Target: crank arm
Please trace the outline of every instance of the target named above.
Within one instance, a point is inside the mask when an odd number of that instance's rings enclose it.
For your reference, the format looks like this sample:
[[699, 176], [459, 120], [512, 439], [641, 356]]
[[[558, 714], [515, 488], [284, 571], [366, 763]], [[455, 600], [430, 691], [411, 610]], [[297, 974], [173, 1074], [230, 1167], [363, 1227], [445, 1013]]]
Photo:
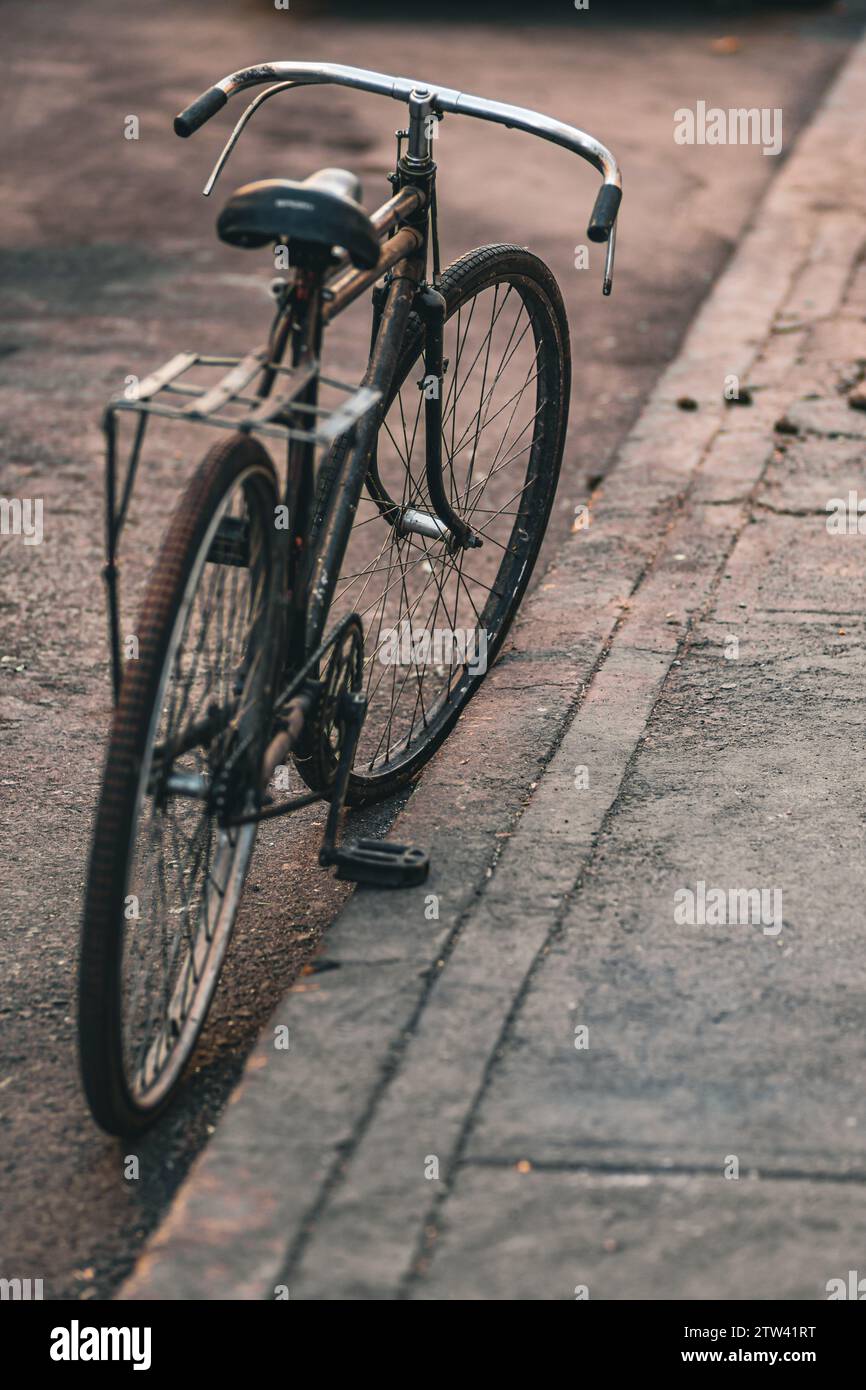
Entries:
[[348, 783], [367, 707], [367, 699], [359, 694], [344, 692], [341, 699], [341, 708], [343, 735], [322, 848], [319, 857], [320, 865], [325, 866], [336, 863], [336, 839], [340, 815], [344, 806]]
[[337, 846], [336, 837], [340, 814], [344, 805], [347, 787], [367, 706], [367, 700], [363, 695], [345, 692], [342, 701], [343, 737], [335, 782], [319, 862], [323, 867], [336, 866], [336, 878], [383, 887], [403, 887], [421, 883], [426, 879], [429, 869], [429, 859], [424, 851], [416, 847], [393, 842], [363, 839], [354, 844]]

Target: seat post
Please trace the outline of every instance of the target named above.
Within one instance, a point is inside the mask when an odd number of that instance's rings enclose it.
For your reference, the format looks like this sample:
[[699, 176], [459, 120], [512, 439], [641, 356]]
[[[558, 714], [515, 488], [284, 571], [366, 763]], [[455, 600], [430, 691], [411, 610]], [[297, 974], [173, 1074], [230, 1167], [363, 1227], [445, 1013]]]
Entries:
[[322, 256], [320, 264], [297, 265], [291, 293], [292, 315], [292, 327], [291, 364], [296, 367], [300, 361], [309, 357], [319, 358], [322, 338], [322, 291], [329, 258]]
[[288, 348], [290, 366], [297, 367], [302, 361], [319, 360], [323, 328], [322, 307], [322, 291], [327, 266], [295, 265], [294, 278], [286, 293], [281, 295], [269, 342], [269, 364], [264, 368], [259, 394], [264, 398], [270, 393], [276, 376], [274, 368], [282, 362]]
[[[306, 540], [311, 531], [315, 502], [315, 443], [296, 434], [288, 443], [285, 499], [294, 539], [288, 558], [286, 651], [289, 660], [300, 661], [304, 654], [306, 590], [299, 578], [307, 561]], [[319, 361], [322, 337], [322, 289], [330, 258], [324, 248], [306, 246], [298, 250], [303, 264], [295, 264], [295, 276], [286, 306], [286, 314], [290, 321], [290, 366], [297, 367], [304, 362]], [[297, 405], [315, 408], [318, 404], [319, 390], [318, 373], [314, 373], [298, 398]], [[289, 409], [286, 419], [290, 429], [309, 432], [315, 419], [305, 411]]]

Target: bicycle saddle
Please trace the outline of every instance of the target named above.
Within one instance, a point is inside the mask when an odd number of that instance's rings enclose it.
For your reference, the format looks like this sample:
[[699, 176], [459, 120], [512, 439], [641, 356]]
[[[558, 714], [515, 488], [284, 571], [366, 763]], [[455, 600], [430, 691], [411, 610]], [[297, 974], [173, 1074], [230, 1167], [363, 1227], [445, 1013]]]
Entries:
[[243, 186], [232, 194], [219, 216], [217, 230], [219, 237], [229, 244], [247, 248], [257, 248], [272, 242], [287, 244], [300, 258], [308, 251], [322, 247], [329, 257], [335, 247], [344, 247], [356, 268], [369, 269], [376, 265], [380, 254], [380, 242], [370, 218], [360, 205], [361, 185], [357, 177], [347, 170], [326, 167], [302, 181], [283, 179], [260, 180]]

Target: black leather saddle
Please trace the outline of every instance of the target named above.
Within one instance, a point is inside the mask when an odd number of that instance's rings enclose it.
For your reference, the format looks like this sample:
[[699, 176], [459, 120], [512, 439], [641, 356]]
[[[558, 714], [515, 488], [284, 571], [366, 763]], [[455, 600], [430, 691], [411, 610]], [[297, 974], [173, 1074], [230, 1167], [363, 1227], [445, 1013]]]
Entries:
[[242, 186], [230, 198], [219, 216], [216, 229], [220, 238], [231, 245], [254, 249], [274, 242], [288, 245], [292, 263], [327, 263], [336, 248], [344, 248], [355, 266], [369, 270], [378, 262], [381, 246], [373, 224], [360, 203], [361, 185], [357, 177], [346, 170], [326, 167], [300, 182], [286, 179], [261, 180]]

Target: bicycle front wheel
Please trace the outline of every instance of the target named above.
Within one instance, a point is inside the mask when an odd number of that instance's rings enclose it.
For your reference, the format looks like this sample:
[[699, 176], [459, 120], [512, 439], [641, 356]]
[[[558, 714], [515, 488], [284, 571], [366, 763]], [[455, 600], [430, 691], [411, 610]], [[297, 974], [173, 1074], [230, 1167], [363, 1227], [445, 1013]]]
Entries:
[[228, 945], [254, 843], [255, 824], [230, 825], [259, 805], [262, 758], [273, 697], [277, 560], [274, 521], [276, 478], [269, 456], [254, 440], [236, 435], [210, 451], [189, 484], [174, 515], [149, 582], [137, 626], [138, 656], [128, 660], [114, 717], [93, 840], [82, 932], [79, 1001], [79, 1044], [84, 1088], [96, 1121], [110, 1133], [135, 1133], [154, 1121], [172, 1096], [204, 1023]]
[[[442, 480], [451, 506], [481, 540], [480, 548], [455, 549], [448, 540], [402, 529], [408, 512], [435, 517], [426, 475], [425, 392], [436, 388], [425, 375], [422, 324], [412, 316], [378, 437], [373, 465], [379, 483], [360, 501], [330, 615], [359, 611], [366, 630], [364, 690], [370, 703], [347, 796], [355, 806], [388, 795], [410, 780], [447, 735], [499, 651], [527, 585], [544, 535], [556, 488], [566, 433], [571, 374], [568, 327], [561, 295], [552, 273], [538, 257], [517, 246], [497, 245], [472, 251], [447, 268], [439, 285], [446, 302], [442, 423]], [[320, 489], [332, 488], [346, 445], [338, 445], [320, 472]]]

